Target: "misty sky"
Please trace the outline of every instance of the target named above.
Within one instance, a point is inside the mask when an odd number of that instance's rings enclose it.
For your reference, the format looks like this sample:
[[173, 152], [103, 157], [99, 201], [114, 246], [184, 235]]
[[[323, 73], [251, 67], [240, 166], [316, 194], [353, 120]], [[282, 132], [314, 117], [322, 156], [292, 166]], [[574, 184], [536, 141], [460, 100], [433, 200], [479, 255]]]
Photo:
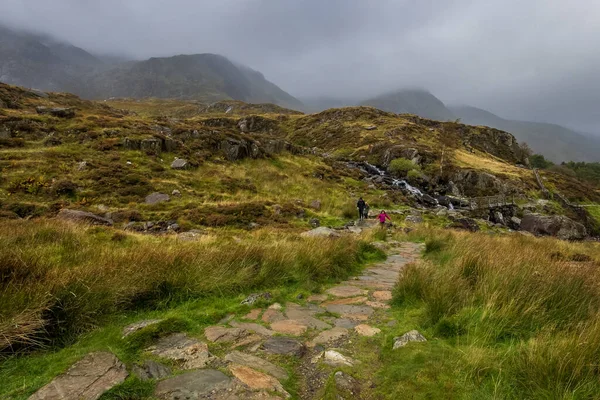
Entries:
[[267, 78], [295, 96], [348, 96], [360, 98], [403, 87], [424, 87], [448, 104], [468, 104], [484, 108], [509, 118], [556, 122], [600, 134], [600, 0], [225, 0], [0, 0], [0, 22], [49, 33], [95, 53], [120, 53], [139, 58], [209, 52], [222, 54], [262, 72]]

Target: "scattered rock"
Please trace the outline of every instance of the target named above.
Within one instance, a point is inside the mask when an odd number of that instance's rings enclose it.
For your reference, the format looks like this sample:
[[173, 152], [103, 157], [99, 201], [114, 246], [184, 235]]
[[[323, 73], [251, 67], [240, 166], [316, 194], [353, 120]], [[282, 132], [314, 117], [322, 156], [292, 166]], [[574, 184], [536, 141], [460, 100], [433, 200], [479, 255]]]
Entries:
[[309, 220], [309, 224], [314, 228], [316, 228], [320, 227], [320, 220], [317, 218], [312, 218]]
[[378, 128], [374, 125], [372, 125], [364, 127], [365, 130], [374, 130]]
[[230, 387], [231, 383], [231, 378], [217, 370], [207, 369], [201, 370], [193, 371], [161, 381], [157, 384], [154, 395], [161, 400], [181, 400], [185, 399], [194, 400], [205, 398], [213, 391]]
[[300, 236], [305, 237], [327, 237], [334, 238], [342, 236], [336, 231], [332, 229], [325, 227], [319, 227], [312, 230], [305, 232], [301, 233]]
[[326, 307], [327, 311], [334, 313], [339, 314], [344, 318], [363, 321], [368, 319], [374, 311], [372, 307], [360, 305], [330, 305]]
[[399, 337], [395, 337], [394, 339], [393, 350], [398, 348], [403, 347], [410, 342], [427, 342], [426, 338], [422, 335], [416, 330], [412, 330]]
[[509, 219], [507, 225], [508, 223], [509, 228], [513, 229], [514, 230], [518, 230], [520, 229], [521, 221], [522, 220], [517, 217], [514, 216]]
[[62, 220], [78, 222], [86, 223], [94, 225], [104, 225], [108, 226], [112, 225], [112, 221], [92, 213], [78, 210], [62, 209], [58, 214], [56, 218]]
[[183, 369], [189, 369], [204, 368], [215, 358], [208, 350], [208, 346], [204, 343], [188, 337], [183, 333], [176, 333], [160, 339], [156, 345], [152, 346], [147, 349], [151, 354], [174, 361]]
[[324, 344], [328, 343], [333, 342], [347, 336], [349, 332], [348, 329], [341, 327], [335, 327], [324, 331], [314, 338], [308, 343], [309, 347], [314, 347], [319, 344]]
[[417, 224], [423, 223], [423, 217], [419, 215], [408, 215], [405, 219], [405, 221], [406, 223]]
[[146, 360], [141, 366], [136, 364], [132, 368], [132, 373], [137, 376], [140, 380], [161, 379], [171, 375], [172, 372], [170, 368], [154, 361], [150, 360]]
[[268, 307], [268, 309], [275, 310], [280, 310], [284, 307], [280, 306], [282, 305], [278, 303], [274, 303]]
[[175, 189], [172, 192], [172, 196], [177, 197], [181, 196], [181, 192], [179, 190]]
[[320, 353], [313, 357], [311, 361], [314, 365], [315, 364], [322, 360], [325, 364], [333, 366], [352, 366], [357, 362], [349, 357], [347, 357], [340, 353], [334, 350], [327, 350]]
[[271, 376], [255, 370], [244, 365], [231, 364], [228, 368], [234, 376], [253, 390], [267, 390], [277, 392], [283, 394], [286, 398], [290, 396], [281, 385], [278, 380]]
[[262, 349], [267, 352], [275, 354], [292, 355], [298, 357], [302, 357], [306, 351], [306, 347], [298, 341], [290, 338], [282, 337], [271, 337], [262, 345]]
[[49, 114], [56, 117], [63, 118], [71, 118], [75, 117], [75, 110], [72, 108], [51, 108], [39, 106], [40, 107], [36, 107], [36, 112], [39, 114]]
[[193, 231], [182, 232], [177, 235], [177, 239], [183, 241], [196, 241], [200, 239], [203, 235], [203, 233], [199, 231], [191, 230]]
[[262, 309], [253, 309], [247, 314], [242, 318], [247, 319], [254, 320], [258, 319], [262, 311]]
[[156, 192], [146, 196], [145, 201], [146, 204], [156, 204], [170, 201], [170, 199], [169, 195], [157, 192]]
[[211, 342], [217, 343], [230, 342], [234, 342], [240, 340], [249, 335], [249, 332], [244, 329], [240, 328], [227, 328], [219, 326], [210, 326], [204, 329], [204, 333], [207, 339]]
[[99, 398], [104, 392], [121, 383], [127, 378], [128, 374], [125, 366], [114, 354], [107, 352], [95, 352], [87, 355], [82, 359], [74, 364], [63, 374], [59, 376], [33, 394], [28, 400], [94, 400]]
[[582, 240], [587, 236], [587, 232], [585, 226], [566, 217], [561, 215], [546, 216], [538, 214], [526, 214], [523, 218], [520, 225], [520, 228], [525, 231], [538, 235], [548, 235], [557, 237], [564, 240]]
[[127, 326], [123, 329], [122, 336], [124, 338], [148, 326], [156, 324], [162, 321], [161, 319], [152, 319], [150, 320], [145, 320], [134, 323]]
[[364, 296], [369, 292], [354, 286], [337, 286], [327, 290], [326, 292], [331, 295], [338, 297], [347, 297]]
[[243, 365], [252, 367], [262, 371], [271, 375], [278, 379], [287, 379], [288, 375], [286, 371], [282, 368], [268, 361], [253, 355], [248, 354], [237, 351], [233, 351], [225, 356], [223, 360], [236, 364]]
[[176, 158], [171, 164], [171, 168], [174, 169], [181, 170], [189, 168], [189, 164], [187, 160], [178, 158]]
[[298, 321], [294, 320], [283, 320], [275, 322], [270, 325], [271, 329], [276, 332], [295, 336], [299, 336], [303, 334], [307, 330], [307, 326]]
[[258, 301], [258, 300], [263, 299], [267, 300], [271, 298], [271, 294], [267, 292], [263, 293], [255, 293], [251, 294], [245, 299], [240, 303], [243, 305], [252, 305]]
[[358, 325], [354, 328], [357, 333], [361, 336], [371, 337], [381, 332], [381, 330], [377, 328], [364, 324], [359, 324], [361, 325]]
[[459, 218], [454, 221], [450, 226], [451, 228], [460, 229], [464, 229], [472, 232], [476, 232], [480, 230], [479, 226], [475, 220], [470, 218]]
[[337, 371], [334, 375], [334, 380], [338, 391], [347, 392], [350, 396], [356, 396], [352, 398], [356, 398], [360, 392], [360, 386], [358, 381], [351, 376], [341, 371]]
[[392, 298], [392, 292], [390, 291], [374, 291], [372, 295], [374, 299], [381, 302], [386, 301], [390, 301]]
[[78, 163], [77, 163], [76, 171], [81, 171], [85, 170], [87, 166], [87, 162], [86, 161], [82, 161]]

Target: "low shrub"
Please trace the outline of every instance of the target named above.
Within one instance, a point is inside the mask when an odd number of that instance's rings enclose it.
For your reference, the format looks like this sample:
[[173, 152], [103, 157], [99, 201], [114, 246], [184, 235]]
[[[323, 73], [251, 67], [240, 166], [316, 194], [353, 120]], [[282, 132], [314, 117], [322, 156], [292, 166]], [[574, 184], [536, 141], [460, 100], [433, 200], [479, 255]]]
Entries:
[[398, 177], [403, 177], [407, 175], [409, 171], [413, 170], [417, 170], [419, 169], [418, 165], [417, 165], [410, 160], [403, 158], [396, 158], [390, 162], [388, 169], [390, 173]]

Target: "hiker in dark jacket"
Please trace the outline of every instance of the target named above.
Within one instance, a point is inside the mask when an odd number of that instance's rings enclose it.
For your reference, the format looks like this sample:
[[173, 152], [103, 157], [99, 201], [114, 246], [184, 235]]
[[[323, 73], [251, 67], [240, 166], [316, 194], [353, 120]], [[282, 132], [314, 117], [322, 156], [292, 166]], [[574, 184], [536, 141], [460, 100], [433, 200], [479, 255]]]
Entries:
[[356, 206], [357, 206], [359, 213], [359, 220], [362, 220], [364, 216], [364, 211], [366, 203], [365, 202], [362, 198], [361, 196], [358, 201]]

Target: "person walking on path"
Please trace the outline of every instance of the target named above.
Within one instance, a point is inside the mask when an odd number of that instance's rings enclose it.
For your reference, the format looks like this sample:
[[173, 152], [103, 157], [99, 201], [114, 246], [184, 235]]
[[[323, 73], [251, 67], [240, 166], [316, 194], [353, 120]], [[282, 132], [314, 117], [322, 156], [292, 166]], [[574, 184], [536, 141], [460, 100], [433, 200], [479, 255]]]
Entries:
[[369, 204], [365, 202], [365, 205], [363, 217], [365, 219], [367, 219], [369, 215], [370, 208]]
[[383, 210], [382, 209], [378, 216], [379, 221], [381, 226], [383, 227], [385, 225], [386, 219], [390, 221], [391, 221], [391, 219], [387, 213]]
[[365, 206], [366, 204], [364, 200], [360, 197], [356, 205], [358, 209], [359, 213], [359, 220], [361, 220], [363, 219]]

